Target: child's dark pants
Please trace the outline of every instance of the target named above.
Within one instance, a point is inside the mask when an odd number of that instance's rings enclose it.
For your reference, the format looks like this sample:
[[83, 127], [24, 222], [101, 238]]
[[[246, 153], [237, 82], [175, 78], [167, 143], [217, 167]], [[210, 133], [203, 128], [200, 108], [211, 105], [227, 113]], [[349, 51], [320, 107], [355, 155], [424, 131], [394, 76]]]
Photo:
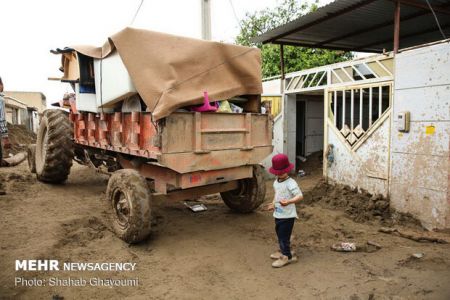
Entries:
[[280, 249], [282, 254], [286, 256], [291, 260], [292, 256], [290, 249], [290, 239], [292, 232], [295, 220], [295, 218], [281, 219], [279, 219], [275, 218], [275, 228], [279, 243]]

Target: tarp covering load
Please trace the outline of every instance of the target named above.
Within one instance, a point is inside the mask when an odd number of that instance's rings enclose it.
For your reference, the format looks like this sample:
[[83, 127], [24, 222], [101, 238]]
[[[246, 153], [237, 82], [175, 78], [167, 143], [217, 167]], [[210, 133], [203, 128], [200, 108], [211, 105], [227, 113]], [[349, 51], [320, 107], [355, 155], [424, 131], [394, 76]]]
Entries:
[[182, 37], [139, 29], [127, 28], [110, 37], [103, 47], [77, 46], [71, 48], [84, 55], [95, 58], [105, 58], [117, 50], [127, 70], [136, 89], [147, 106], [147, 110], [153, 113], [154, 121], [167, 116], [172, 112], [179, 108], [203, 103], [203, 92], [207, 91], [211, 100], [223, 100], [239, 95], [262, 94], [261, 73], [261, 58], [259, 49]]

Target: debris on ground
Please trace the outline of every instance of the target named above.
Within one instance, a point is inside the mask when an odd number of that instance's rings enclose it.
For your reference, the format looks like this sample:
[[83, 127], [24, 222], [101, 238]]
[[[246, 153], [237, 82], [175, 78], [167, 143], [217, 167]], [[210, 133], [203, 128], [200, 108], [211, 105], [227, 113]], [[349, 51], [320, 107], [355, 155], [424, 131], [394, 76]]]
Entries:
[[6, 158], [2, 160], [2, 166], [6, 167], [10, 167], [15, 166], [19, 164], [24, 161], [27, 157], [27, 153], [25, 152], [20, 152], [10, 157]]
[[184, 204], [187, 207], [192, 211], [195, 212], [199, 212], [206, 211], [207, 209], [207, 208], [204, 204], [197, 201], [185, 201]]
[[328, 208], [343, 208], [345, 211], [354, 221], [361, 222], [377, 219], [383, 221], [390, 219], [391, 214], [390, 211], [389, 199], [384, 198], [382, 195], [373, 195], [364, 191], [357, 192], [359, 191], [348, 186], [338, 185], [330, 185], [321, 180], [311, 191], [305, 194], [303, 203], [308, 204], [317, 203]]
[[340, 242], [342, 243], [337, 243], [332, 245], [331, 248], [333, 250], [339, 252], [352, 252], [356, 251], [356, 245], [355, 243], [345, 242]]
[[[326, 298], [349, 299], [354, 292], [362, 299], [369, 299], [369, 294], [374, 294], [374, 299], [400, 298], [405, 299], [448, 299], [450, 271], [450, 244], [418, 243], [392, 235], [378, 232], [381, 224], [368, 222], [354, 222], [340, 209], [328, 209], [316, 204], [299, 208], [299, 218], [296, 222], [291, 241], [292, 249], [302, 263], [285, 270], [303, 280], [295, 284], [286, 283], [286, 272], [267, 272], [271, 262], [267, 255], [278, 248], [272, 214], [259, 212], [243, 215], [231, 213], [217, 194], [201, 198], [200, 202], [207, 206], [208, 211], [185, 217], [189, 212], [182, 202], [169, 201], [152, 206], [152, 236], [148, 241], [128, 247], [112, 233], [109, 227], [108, 203], [104, 199], [104, 192], [107, 186], [106, 176], [100, 176], [89, 168], [74, 163], [67, 184], [43, 186], [30, 171], [26, 162], [12, 168], [0, 168], [0, 174], [6, 186], [7, 196], [0, 196], [1, 219], [7, 230], [0, 231], [0, 297], [40, 299], [45, 294], [48, 298], [57, 293], [67, 299], [89, 299], [100, 293], [110, 299], [118, 298], [117, 289], [100, 287], [73, 289], [46, 286], [35, 288], [14, 286], [14, 281], [8, 280], [26, 273], [16, 273], [12, 267], [17, 257], [51, 257], [61, 260], [74, 258], [80, 261], [130, 261], [138, 263], [138, 268], [128, 276], [140, 278], [138, 287], [124, 287], [123, 293], [130, 298], [148, 294], [155, 298], [186, 298], [193, 290], [201, 292], [199, 298], [219, 298], [226, 294], [238, 299], [255, 298], [262, 294], [267, 298]], [[330, 251], [330, 245], [339, 242], [355, 242], [357, 252], [346, 253]], [[300, 181], [304, 193], [311, 191], [321, 176], [315, 177], [309, 174]], [[266, 183], [266, 202], [273, 200], [273, 179]], [[103, 276], [104, 272], [96, 273], [81, 271], [76, 275], [82, 277]], [[369, 253], [376, 246], [364, 248], [369, 240], [384, 247], [374, 253]], [[37, 271], [32, 277], [45, 280], [49, 274]], [[421, 259], [410, 257], [414, 253], [426, 253]], [[394, 227], [405, 232], [411, 228], [399, 225]], [[449, 232], [434, 233], [450, 239]], [[417, 234], [422, 235], [425, 231], [412, 229]], [[180, 280], [173, 280], [176, 273]], [[192, 278], [188, 282], [182, 278]]]
[[415, 253], [411, 255], [413, 258], [417, 258], [418, 259], [423, 258], [424, 254], [422, 253]]
[[14, 125], [9, 123], [7, 124], [8, 130], [8, 134], [9, 140], [11, 144], [11, 148], [5, 150], [4, 156], [6, 157], [10, 154], [14, 155], [27, 150], [27, 145], [35, 143], [36, 139], [36, 134], [30, 131], [23, 125]]
[[306, 162], [307, 160], [307, 158], [302, 156], [297, 156], [297, 160], [298, 159], [302, 162]]
[[364, 245], [358, 246], [356, 251], [361, 252], [372, 253], [377, 251], [381, 249], [381, 247], [379, 244], [369, 241]]
[[6, 195], [6, 193], [4, 185], [4, 178], [2, 174], [0, 174], [0, 196]]
[[299, 169], [299, 171], [303, 171], [304, 175], [318, 174], [322, 174], [323, 154], [322, 150], [311, 154], [306, 157], [306, 158], [297, 156], [298, 166], [302, 169]]
[[374, 242], [370, 241], [369, 240], [366, 244], [360, 245], [355, 244], [357, 243], [345, 242], [337, 243], [333, 244], [330, 248], [335, 251], [338, 252], [361, 252], [372, 253], [377, 251], [381, 249], [382, 247], [378, 244]]
[[367, 245], [373, 246], [377, 248], [377, 249], [381, 249], [382, 247], [381, 245], [375, 242], [371, 241], [367, 241]]
[[445, 244], [449, 243], [448, 241], [443, 239], [429, 236], [422, 236], [410, 234], [401, 231], [396, 228], [391, 228], [383, 227], [379, 229], [379, 232], [396, 235], [405, 238], [418, 242], [427, 242]]

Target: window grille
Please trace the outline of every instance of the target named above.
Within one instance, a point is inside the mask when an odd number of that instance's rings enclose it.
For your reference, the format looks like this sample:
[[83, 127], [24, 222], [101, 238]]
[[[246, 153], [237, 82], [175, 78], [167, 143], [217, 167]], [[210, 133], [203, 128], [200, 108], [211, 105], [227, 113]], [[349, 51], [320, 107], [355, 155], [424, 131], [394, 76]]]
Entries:
[[379, 84], [377, 85], [358, 87], [354, 87], [336, 90], [331, 91], [329, 95], [331, 112], [330, 117], [333, 121], [335, 126], [340, 132], [350, 147], [353, 146], [370, 130], [390, 107], [391, 97], [391, 84]]

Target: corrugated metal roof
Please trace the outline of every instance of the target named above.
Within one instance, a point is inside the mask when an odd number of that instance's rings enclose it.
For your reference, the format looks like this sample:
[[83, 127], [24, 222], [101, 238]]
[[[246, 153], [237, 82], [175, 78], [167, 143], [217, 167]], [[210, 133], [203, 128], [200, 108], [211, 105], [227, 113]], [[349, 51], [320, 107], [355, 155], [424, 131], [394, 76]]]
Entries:
[[[338, 49], [367, 52], [379, 52], [393, 50], [394, 16], [395, 1], [391, 0], [337, 0], [329, 4], [286, 24], [269, 31], [253, 39], [254, 42], [285, 44], [290, 44], [309, 47]], [[435, 20], [425, 1], [419, 0], [401, 0], [400, 49], [444, 39], [439, 31]], [[450, 0], [429, 0], [446, 35], [450, 37]]]

